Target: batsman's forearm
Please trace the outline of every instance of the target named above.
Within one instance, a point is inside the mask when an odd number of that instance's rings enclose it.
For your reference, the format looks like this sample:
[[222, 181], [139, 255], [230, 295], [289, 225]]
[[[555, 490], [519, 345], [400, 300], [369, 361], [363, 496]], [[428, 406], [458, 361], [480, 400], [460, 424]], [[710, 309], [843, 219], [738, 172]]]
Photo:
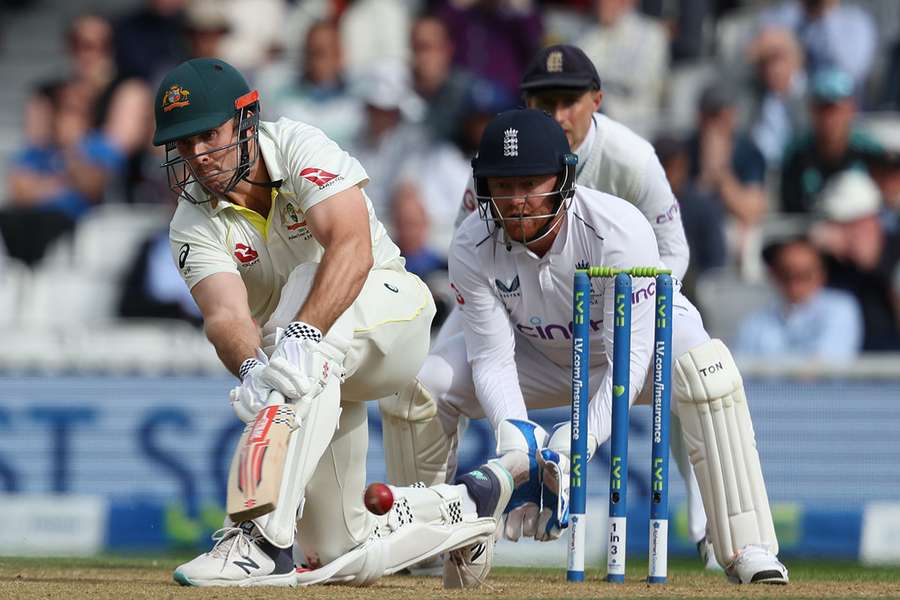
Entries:
[[373, 265], [371, 242], [367, 238], [363, 241], [352, 241], [328, 247], [317, 270], [309, 296], [295, 318], [318, 328], [325, 335], [337, 319], [357, 298]]
[[217, 354], [224, 365], [231, 373], [237, 376], [241, 365], [245, 359], [255, 356], [256, 350], [262, 344], [258, 328], [252, 320], [242, 319], [222, 318], [218, 319], [208, 320], [204, 324], [206, 335], [216, 350]]

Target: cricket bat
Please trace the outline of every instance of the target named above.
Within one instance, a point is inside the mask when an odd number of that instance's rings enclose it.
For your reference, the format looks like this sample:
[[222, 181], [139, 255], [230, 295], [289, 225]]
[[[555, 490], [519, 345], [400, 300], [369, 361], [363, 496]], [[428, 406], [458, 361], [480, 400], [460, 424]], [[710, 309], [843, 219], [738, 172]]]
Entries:
[[295, 428], [295, 414], [293, 405], [285, 403], [283, 395], [276, 391], [271, 391], [267, 404], [258, 414], [254, 421], [246, 425], [237, 446], [230, 467], [227, 494], [227, 513], [234, 524], [259, 517], [275, 510], [280, 492], [286, 454], [291, 433]]

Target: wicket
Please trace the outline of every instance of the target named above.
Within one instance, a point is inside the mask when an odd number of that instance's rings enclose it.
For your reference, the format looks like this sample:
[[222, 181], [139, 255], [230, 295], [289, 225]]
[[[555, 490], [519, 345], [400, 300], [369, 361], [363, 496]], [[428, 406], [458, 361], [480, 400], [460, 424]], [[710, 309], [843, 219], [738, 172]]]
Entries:
[[567, 580], [584, 581], [586, 495], [587, 487], [587, 408], [590, 396], [589, 377], [590, 362], [589, 325], [590, 321], [591, 277], [611, 277], [615, 279], [614, 294], [612, 404], [607, 562], [607, 582], [624, 582], [626, 558], [627, 452], [629, 412], [632, 277], [656, 277], [656, 298], [654, 314], [652, 444], [648, 583], [665, 583], [667, 578], [669, 404], [671, 395], [672, 285], [670, 270], [651, 267], [637, 267], [630, 269], [615, 269], [603, 267], [576, 269], [573, 292], [573, 331], [571, 427], [570, 520]]

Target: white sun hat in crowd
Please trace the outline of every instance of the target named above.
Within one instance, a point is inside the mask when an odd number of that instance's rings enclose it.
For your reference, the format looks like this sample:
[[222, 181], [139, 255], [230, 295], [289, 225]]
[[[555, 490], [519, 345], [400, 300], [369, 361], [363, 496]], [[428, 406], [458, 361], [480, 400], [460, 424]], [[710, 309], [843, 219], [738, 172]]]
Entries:
[[821, 217], [829, 221], [838, 222], [848, 222], [877, 214], [881, 205], [881, 194], [879, 189], [872, 179], [866, 172], [856, 169], [850, 169], [833, 176], [822, 191], [817, 206], [817, 211]]

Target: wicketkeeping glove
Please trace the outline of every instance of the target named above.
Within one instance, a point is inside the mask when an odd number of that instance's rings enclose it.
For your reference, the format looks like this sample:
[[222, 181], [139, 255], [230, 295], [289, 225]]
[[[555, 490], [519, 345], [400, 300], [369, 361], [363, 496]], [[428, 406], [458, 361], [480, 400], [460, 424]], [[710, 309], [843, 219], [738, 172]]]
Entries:
[[533, 421], [511, 419], [501, 422], [497, 432], [497, 454], [502, 457], [511, 453], [521, 453], [521, 460], [514, 461], [527, 468], [527, 472], [512, 473], [517, 486], [506, 508], [503, 536], [510, 540], [517, 541], [521, 536], [532, 537], [536, 534], [540, 509], [541, 493], [540, 466], [537, 459], [537, 454], [546, 441], [547, 435], [545, 430]]
[[[558, 539], [564, 529], [568, 527], [569, 517], [569, 489], [571, 461], [569, 456], [571, 440], [571, 423], [565, 422], [555, 426], [546, 446], [540, 453], [543, 486], [542, 501], [542, 508], [538, 521], [536, 541], [548, 541]], [[595, 437], [589, 434], [587, 442], [588, 452], [587, 461], [590, 461], [598, 445]]]

